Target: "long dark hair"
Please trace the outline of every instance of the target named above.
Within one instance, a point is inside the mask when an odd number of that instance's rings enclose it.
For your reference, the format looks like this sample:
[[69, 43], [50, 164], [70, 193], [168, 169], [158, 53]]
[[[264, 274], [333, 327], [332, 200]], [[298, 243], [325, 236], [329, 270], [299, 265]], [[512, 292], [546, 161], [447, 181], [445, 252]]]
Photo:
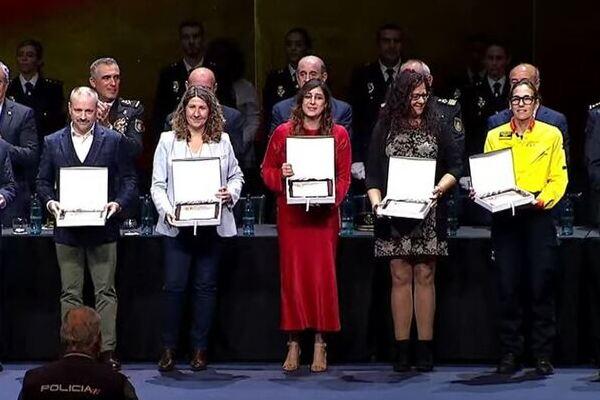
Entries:
[[421, 118], [424, 129], [437, 131], [437, 124], [434, 110], [432, 106], [431, 91], [431, 86], [427, 76], [410, 70], [406, 70], [398, 73], [386, 95], [386, 100], [380, 116], [386, 128], [408, 126], [412, 111], [411, 102], [411, 94], [419, 85], [424, 84], [427, 92], [430, 95], [426, 102]]
[[333, 125], [333, 121], [331, 107], [331, 92], [326, 83], [318, 79], [312, 79], [305, 83], [297, 93], [295, 105], [292, 110], [291, 115], [289, 120], [292, 125], [292, 135], [301, 135], [303, 128], [303, 121], [304, 113], [302, 109], [303, 100], [305, 95], [315, 88], [321, 88], [323, 92], [326, 102], [324, 110], [321, 116], [319, 135], [331, 135]]

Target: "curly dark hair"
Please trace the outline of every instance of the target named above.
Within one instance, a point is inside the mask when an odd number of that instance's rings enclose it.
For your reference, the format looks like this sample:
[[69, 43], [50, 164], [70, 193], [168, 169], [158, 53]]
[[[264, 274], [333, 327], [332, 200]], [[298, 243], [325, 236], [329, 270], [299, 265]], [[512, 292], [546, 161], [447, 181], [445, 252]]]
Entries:
[[[386, 95], [386, 99], [385, 104], [381, 112], [381, 118], [386, 128], [395, 127], [408, 126], [411, 118], [412, 109], [411, 104], [411, 94], [419, 85], [424, 84], [428, 94], [431, 95], [431, 86], [428, 78], [426, 75], [410, 70], [406, 70], [398, 73]], [[425, 104], [421, 119], [425, 129], [432, 130], [437, 133], [438, 125], [434, 109], [431, 104], [432, 100], [430, 95]]]
[[321, 88], [325, 97], [326, 104], [322, 115], [321, 116], [320, 130], [319, 135], [331, 135], [333, 127], [333, 120], [331, 108], [331, 92], [325, 82], [318, 79], [312, 79], [305, 83], [296, 95], [296, 102], [291, 112], [289, 121], [292, 123], [292, 135], [301, 135], [303, 130], [303, 120], [304, 114], [302, 107], [304, 96], [312, 90], [316, 88]]
[[215, 95], [210, 91], [198, 86], [191, 86], [185, 92], [171, 120], [172, 127], [178, 140], [188, 140], [191, 136], [186, 117], [186, 108], [191, 99], [197, 97], [205, 101], [209, 108], [209, 114], [206, 123], [203, 138], [203, 142], [219, 142], [221, 138], [221, 134], [223, 130], [224, 123], [224, 119], [220, 105]]

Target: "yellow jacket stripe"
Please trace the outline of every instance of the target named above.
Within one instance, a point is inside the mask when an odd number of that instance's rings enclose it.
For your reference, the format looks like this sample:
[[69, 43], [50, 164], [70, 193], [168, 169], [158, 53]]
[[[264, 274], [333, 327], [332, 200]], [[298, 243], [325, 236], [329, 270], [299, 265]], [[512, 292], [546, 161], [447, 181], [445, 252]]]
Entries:
[[534, 193], [539, 193], [536, 200], [541, 200], [547, 209], [552, 208], [564, 195], [568, 181], [565, 152], [564, 152], [561, 132], [555, 127], [540, 121], [535, 121], [531, 128], [526, 131], [521, 138], [514, 132], [509, 122], [488, 132], [484, 147], [484, 153], [508, 148], [512, 149], [516, 183], [519, 188]]

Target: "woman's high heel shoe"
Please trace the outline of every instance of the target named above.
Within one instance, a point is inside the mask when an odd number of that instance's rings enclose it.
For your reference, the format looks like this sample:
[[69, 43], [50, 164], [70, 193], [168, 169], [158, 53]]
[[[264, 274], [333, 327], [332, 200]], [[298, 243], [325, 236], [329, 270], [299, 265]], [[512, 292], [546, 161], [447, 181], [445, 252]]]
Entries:
[[310, 368], [311, 372], [316, 373], [325, 372], [327, 369], [327, 360], [326, 343], [322, 342], [315, 342], [314, 346], [314, 350], [313, 361]]
[[300, 365], [300, 358], [301, 350], [298, 341], [289, 341], [287, 344], [288, 348], [288, 352], [284, 363], [282, 367], [284, 371], [288, 372], [292, 372], [298, 370]]

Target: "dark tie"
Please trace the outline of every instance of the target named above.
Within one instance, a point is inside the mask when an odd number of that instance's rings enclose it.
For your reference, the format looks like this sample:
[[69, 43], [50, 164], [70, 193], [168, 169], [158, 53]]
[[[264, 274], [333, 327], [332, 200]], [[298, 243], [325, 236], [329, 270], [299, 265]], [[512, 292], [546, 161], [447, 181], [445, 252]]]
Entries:
[[27, 96], [31, 96], [34, 88], [34, 85], [30, 82], [26, 82], [25, 84], [26, 94]]
[[502, 94], [500, 93], [501, 83], [499, 82], [495, 82], [493, 85], [493, 93], [495, 97], [498, 97]]
[[386, 74], [386, 78], [385, 82], [387, 86], [391, 85], [392, 81], [393, 83], [394, 75], [394, 69], [392, 68], [387, 68], [385, 72]]

